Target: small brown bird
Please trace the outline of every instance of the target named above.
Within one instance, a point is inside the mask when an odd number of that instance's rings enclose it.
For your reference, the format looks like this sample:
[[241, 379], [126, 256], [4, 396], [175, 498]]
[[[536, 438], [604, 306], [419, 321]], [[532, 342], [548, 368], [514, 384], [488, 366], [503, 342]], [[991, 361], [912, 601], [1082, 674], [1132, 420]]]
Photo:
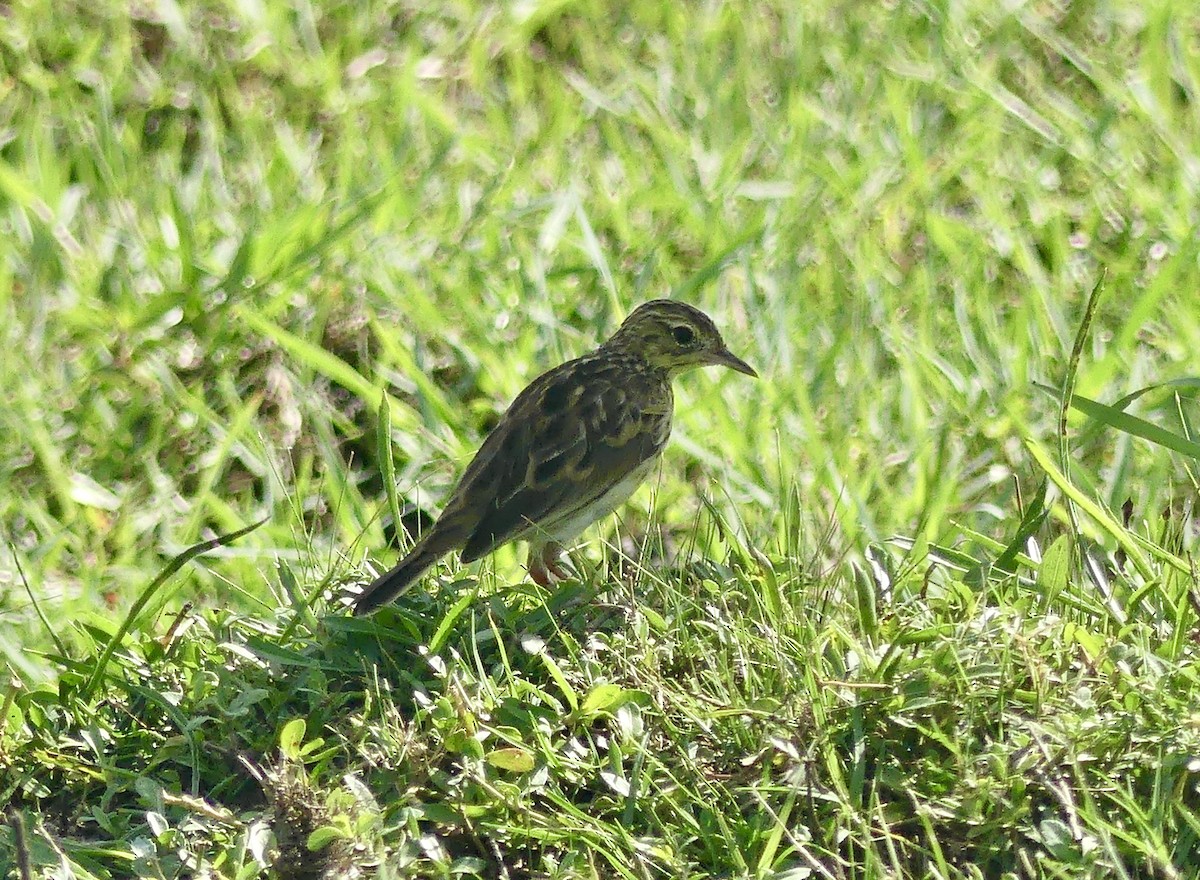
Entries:
[[435, 560], [460, 547], [462, 563], [470, 563], [512, 540], [530, 542], [529, 573], [541, 586], [566, 576], [560, 561], [563, 545], [625, 501], [652, 470], [668, 439], [673, 421], [672, 377], [692, 368], [718, 364], [756, 378], [756, 371], [728, 350], [712, 320], [698, 309], [677, 301], [653, 300], [635, 309], [611, 338], [593, 352], [553, 369], [533, 381], [513, 402], [462, 475], [439, 519], [395, 567], [374, 581], [353, 600], [354, 614], [365, 615], [400, 596]]

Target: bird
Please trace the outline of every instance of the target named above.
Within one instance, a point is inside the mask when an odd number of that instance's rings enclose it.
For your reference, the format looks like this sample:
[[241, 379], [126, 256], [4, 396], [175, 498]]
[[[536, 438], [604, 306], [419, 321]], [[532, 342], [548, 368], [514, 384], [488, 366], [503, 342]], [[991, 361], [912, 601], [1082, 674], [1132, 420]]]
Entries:
[[370, 614], [404, 594], [435, 561], [457, 549], [464, 565], [486, 555], [505, 543], [521, 540], [529, 542], [528, 574], [542, 587], [569, 576], [560, 563], [565, 544], [623, 503], [654, 469], [671, 433], [674, 405], [672, 379], [687, 370], [714, 364], [757, 378], [756, 370], [729, 350], [713, 321], [703, 311], [677, 300], [659, 299], [645, 302], [632, 311], [612, 336], [591, 352], [541, 374], [518, 395], [488, 435], [452, 491], [441, 515], [398, 563], [359, 592], [351, 601], [355, 617]]

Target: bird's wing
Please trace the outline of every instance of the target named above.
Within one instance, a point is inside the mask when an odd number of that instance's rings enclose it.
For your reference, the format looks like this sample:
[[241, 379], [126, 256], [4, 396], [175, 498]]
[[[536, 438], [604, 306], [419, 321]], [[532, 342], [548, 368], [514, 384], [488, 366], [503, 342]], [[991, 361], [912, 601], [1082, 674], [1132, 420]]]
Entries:
[[465, 473], [447, 509], [457, 507], [478, 517], [464, 543], [462, 558], [466, 563], [482, 556], [503, 543], [536, 535], [591, 505], [641, 465], [661, 451], [670, 433], [672, 402], [669, 381], [610, 358], [587, 357], [565, 364], [536, 380], [513, 403]]

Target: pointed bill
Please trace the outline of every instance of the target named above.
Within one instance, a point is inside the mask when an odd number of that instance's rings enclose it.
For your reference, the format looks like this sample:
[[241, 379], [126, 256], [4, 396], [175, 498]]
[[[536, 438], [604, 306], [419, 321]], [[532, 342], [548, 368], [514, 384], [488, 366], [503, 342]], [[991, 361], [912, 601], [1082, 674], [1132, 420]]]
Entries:
[[709, 362], [713, 365], [717, 365], [724, 366], [749, 376], [757, 378], [758, 374], [750, 365], [733, 354], [727, 349], [722, 349], [713, 354]]

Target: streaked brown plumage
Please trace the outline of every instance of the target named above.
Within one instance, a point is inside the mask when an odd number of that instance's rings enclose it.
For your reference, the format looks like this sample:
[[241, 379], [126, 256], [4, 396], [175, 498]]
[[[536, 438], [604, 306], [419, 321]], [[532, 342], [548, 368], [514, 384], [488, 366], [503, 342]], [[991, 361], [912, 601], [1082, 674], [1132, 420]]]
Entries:
[[622, 503], [651, 471], [670, 435], [673, 413], [672, 377], [702, 365], [722, 365], [754, 377], [754, 369], [728, 351], [713, 321], [692, 306], [668, 300], [654, 300], [635, 309], [610, 339], [591, 353], [553, 369], [536, 379], [515, 399], [464, 472], [437, 522], [396, 566], [369, 585], [354, 600], [355, 615], [366, 614], [395, 599], [440, 557], [457, 548], [466, 564], [513, 540], [530, 541], [530, 574], [540, 585], [565, 575], [558, 562], [564, 544]]

